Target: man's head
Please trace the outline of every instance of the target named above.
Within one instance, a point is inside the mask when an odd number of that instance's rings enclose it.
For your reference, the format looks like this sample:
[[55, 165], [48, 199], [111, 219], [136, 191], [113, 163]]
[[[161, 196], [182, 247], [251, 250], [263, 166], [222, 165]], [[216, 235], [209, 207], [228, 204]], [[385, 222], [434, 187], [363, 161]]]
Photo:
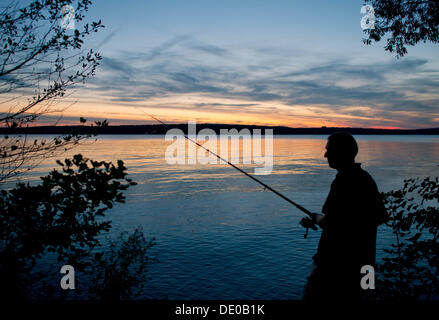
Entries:
[[341, 169], [352, 166], [355, 161], [355, 157], [358, 152], [358, 146], [355, 140], [351, 134], [347, 132], [337, 132], [328, 137], [328, 141], [326, 147], [326, 152], [324, 156], [328, 159], [328, 163], [330, 167], [338, 170]]

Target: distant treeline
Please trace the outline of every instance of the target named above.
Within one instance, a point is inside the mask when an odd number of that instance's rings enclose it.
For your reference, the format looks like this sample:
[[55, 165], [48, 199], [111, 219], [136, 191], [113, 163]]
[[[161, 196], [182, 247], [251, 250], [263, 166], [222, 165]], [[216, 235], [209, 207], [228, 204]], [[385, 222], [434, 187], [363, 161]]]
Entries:
[[[347, 131], [355, 135], [439, 135], [439, 128], [419, 129], [384, 129], [362, 128], [336, 127], [304, 128], [293, 128], [281, 126], [265, 126], [243, 125], [219, 124], [196, 124], [197, 131], [208, 128], [214, 130], [218, 135], [221, 129], [225, 129], [229, 130], [234, 128], [240, 130], [246, 128], [251, 132], [255, 129], [273, 129], [274, 135], [327, 135], [339, 131]], [[159, 125], [131, 125], [109, 126], [100, 128], [77, 126], [43, 126], [12, 128], [0, 128], [0, 134], [61, 134], [80, 133], [85, 134], [89, 133], [108, 134], [156, 134], [161, 135], [165, 134], [169, 129], [174, 128], [179, 129], [186, 133], [188, 129], [187, 124], [174, 124], [165, 126]]]

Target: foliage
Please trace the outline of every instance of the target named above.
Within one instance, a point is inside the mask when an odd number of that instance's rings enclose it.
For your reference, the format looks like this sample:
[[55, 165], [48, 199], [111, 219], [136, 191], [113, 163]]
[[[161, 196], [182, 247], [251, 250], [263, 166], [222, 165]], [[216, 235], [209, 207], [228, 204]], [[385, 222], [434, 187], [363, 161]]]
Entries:
[[398, 58], [404, 56], [407, 52], [406, 46], [413, 46], [420, 42], [426, 42], [439, 43], [439, 2], [436, 0], [365, 0], [366, 4], [370, 4], [373, 7], [375, 15], [375, 25], [374, 29], [367, 29], [363, 31], [368, 35], [368, 39], [363, 39], [363, 43], [370, 45], [372, 41], [379, 42], [386, 34], [390, 34], [384, 49], [392, 53], [395, 52]]
[[[98, 281], [92, 289], [95, 297], [116, 296], [116, 288], [120, 297], [127, 297], [134, 292], [135, 279], [143, 276], [148, 261], [146, 252], [154, 243], [146, 241], [141, 231], [137, 230], [127, 238], [122, 234], [120, 244], [112, 243], [109, 253], [96, 253], [101, 241], [100, 236], [111, 229], [111, 221], [104, 220], [105, 212], [117, 202], [124, 202], [123, 191], [135, 183], [126, 178], [126, 169], [121, 160], [115, 164], [88, 160], [79, 154], [63, 162], [57, 161], [62, 167], [61, 171], [54, 170], [37, 185], [19, 183], [13, 190], [0, 190], [0, 282], [2, 286], [0, 298], [26, 297], [34, 283], [47, 284], [43, 274], [35, 269], [40, 260], [54, 255], [60, 263], [73, 265], [76, 271], [86, 273], [93, 271]], [[98, 131], [92, 130], [92, 134], [84, 134], [85, 118], [80, 118], [80, 130], [51, 138], [28, 139], [27, 135], [19, 135], [17, 130], [37, 123], [42, 115], [63, 110], [55, 107], [60, 98], [65, 97], [68, 89], [73, 88], [95, 74], [96, 69], [102, 57], [92, 49], [83, 50], [84, 40], [103, 27], [101, 20], [87, 23], [83, 20], [91, 4], [91, 0], [26, 0], [22, 1], [11, 1], [8, 5], [0, 7], [0, 104], [7, 107], [0, 111], [0, 126], [6, 133], [0, 140], [0, 184], [35, 167], [46, 158], [56, 156], [74, 147], [86, 139], [96, 135]], [[75, 29], [71, 30], [61, 23], [67, 13], [66, 6], [72, 6], [74, 10]], [[93, 129], [107, 126], [107, 122], [96, 121]], [[48, 292], [50, 287], [48, 283], [45, 288]]]
[[396, 243], [392, 245], [392, 249], [386, 249], [388, 256], [384, 258], [384, 262], [379, 266], [379, 270], [382, 274], [383, 278], [378, 286], [382, 298], [430, 299], [439, 297], [439, 244], [438, 240], [439, 234], [439, 185], [438, 178], [428, 178], [422, 179], [411, 179], [405, 180], [403, 188], [399, 190], [389, 192], [385, 194], [385, 200], [386, 206], [391, 216], [389, 223], [395, 236]]
[[[102, 57], [91, 49], [87, 51], [82, 49], [85, 38], [103, 27], [101, 21], [87, 23], [83, 21], [91, 3], [91, 0], [35, 0], [22, 2], [12, 0], [9, 5], [0, 8], [0, 104], [6, 106], [0, 113], [0, 126], [12, 129], [33, 124], [44, 114], [62, 110], [54, 107], [59, 98], [64, 97], [67, 90], [93, 76]], [[21, 167], [33, 168], [45, 157], [55, 155], [57, 151], [63, 152], [89, 136], [80, 133], [56, 137], [52, 140], [40, 139], [30, 141], [24, 136], [16, 136], [13, 140], [6, 137], [0, 140], [0, 181], [22, 173]], [[61, 22], [65, 14], [65, 5], [71, 5], [74, 9], [75, 29], [71, 30], [62, 26]]]
[[98, 121], [86, 127], [92, 128], [91, 132], [83, 133], [86, 126], [86, 119], [80, 118], [81, 126], [77, 129], [59, 136], [52, 138], [45, 138], [41, 137], [34, 139], [30, 139], [25, 135], [20, 135], [15, 133], [18, 128], [10, 128], [6, 131], [9, 133], [5, 135], [0, 140], [0, 183], [6, 182], [12, 178], [20, 175], [25, 171], [31, 170], [40, 164], [45, 159], [52, 158], [63, 152], [70, 150], [80, 144], [84, 143], [85, 139], [97, 136], [99, 128], [109, 126], [106, 120], [102, 121]]
[[110, 249], [108, 253], [100, 252], [95, 254], [94, 258], [96, 262], [93, 266], [93, 273], [95, 276], [90, 290], [93, 298], [108, 300], [128, 299], [139, 294], [144, 287], [147, 279], [147, 266], [157, 259], [149, 257], [149, 249], [155, 245], [155, 238], [149, 241], [145, 239], [143, 232], [141, 228], [137, 228], [132, 234], [122, 233], [117, 241], [110, 241]]
[[78, 154], [72, 158], [57, 162], [62, 167], [62, 171], [54, 170], [47, 176], [41, 178], [42, 182], [33, 186], [19, 182], [15, 188], [8, 191], [0, 190], [0, 280], [2, 284], [2, 296], [15, 297], [24, 297], [29, 285], [29, 275], [41, 257], [47, 254], [55, 255], [60, 263], [73, 265], [77, 271], [84, 271], [97, 265], [106, 272], [99, 278], [103, 280], [104, 289], [113, 289], [116, 282], [122, 290], [123, 296], [131, 293], [129, 286], [133, 285], [136, 273], [125, 272], [134, 266], [136, 262], [141, 261], [138, 271], [144, 271], [146, 252], [154, 244], [145, 240], [140, 230], [136, 230], [134, 234], [123, 241], [119, 248], [113, 243], [108, 257], [98, 253], [92, 254], [92, 250], [100, 246], [100, 235], [111, 229], [111, 221], [104, 220], [105, 212], [117, 202], [125, 202], [122, 191], [136, 183], [127, 178], [123, 162], [119, 160], [116, 165], [108, 162], [91, 161]]

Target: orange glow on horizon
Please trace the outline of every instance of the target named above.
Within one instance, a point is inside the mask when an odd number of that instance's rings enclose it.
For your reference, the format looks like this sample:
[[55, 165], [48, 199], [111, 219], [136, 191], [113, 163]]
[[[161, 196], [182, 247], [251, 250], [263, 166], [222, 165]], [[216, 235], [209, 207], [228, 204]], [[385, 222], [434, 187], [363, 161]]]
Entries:
[[[192, 94], [185, 94], [152, 98], [146, 101], [128, 102], [116, 102], [108, 98], [84, 95], [66, 98], [59, 102], [57, 109], [61, 110], [66, 107], [62, 112], [52, 112], [31, 125], [33, 126], [56, 125], [79, 125], [79, 117], [87, 118], [90, 122], [107, 119], [111, 125], [129, 125], [156, 124], [157, 122], [149, 117], [141, 111], [151, 114], [167, 123], [185, 123], [190, 120], [199, 123], [249, 125], [274, 126], [282, 126], [296, 128], [345, 127], [357, 127], [379, 129], [411, 129], [416, 128], [401, 121], [395, 121], [376, 116], [373, 108], [365, 106], [352, 106], [334, 109], [318, 105], [287, 105], [281, 101], [277, 102], [252, 101], [237, 99], [212, 97]], [[356, 115], [353, 111], [362, 111], [361, 115]], [[432, 120], [439, 122], [439, 117]]]

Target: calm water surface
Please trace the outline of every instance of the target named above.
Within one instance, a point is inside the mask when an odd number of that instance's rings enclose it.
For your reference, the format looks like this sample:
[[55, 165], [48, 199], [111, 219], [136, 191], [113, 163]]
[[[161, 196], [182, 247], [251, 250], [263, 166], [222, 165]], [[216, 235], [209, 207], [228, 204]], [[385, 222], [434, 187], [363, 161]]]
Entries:
[[[303, 238], [304, 230], [299, 224], [303, 214], [286, 202], [272, 193], [264, 190], [257, 184], [232, 168], [225, 165], [168, 165], [164, 158], [166, 147], [171, 143], [165, 141], [163, 136], [100, 136], [97, 142], [79, 147], [69, 154], [80, 153], [94, 160], [115, 161], [119, 159], [124, 160], [131, 178], [139, 184], [126, 191], [126, 204], [118, 205], [107, 214], [113, 222], [113, 230], [117, 234], [121, 231], [131, 231], [137, 226], [142, 226], [147, 236], [156, 237], [157, 245], [152, 249], [159, 259], [158, 263], [151, 265], [149, 272], [150, 280], [141, 298], [172, 299], [300, 299], [312, 256], [317, 248], [320, 232], [312, 232], [307, 240]], [[274, 167], [271, 175], [259, 176], [261, 180], [312, 211], [320, 211], [336, 172], [328, 167], [323, 155], [327, 136], [279, 136], [274, 138]], [[357, 160], [375, 179], [381, 192], [400, 187], [405, 178], [429, 176], [437, 176], [439, 172], [439, 136], [357, 136], [360, 151]], [[378, 238], [378, 257], [382, 256], [382, 251], [393, 239], [386, 227], [380, 227]], [[31, 180], [45, 174], [55, 166], [53, 159], [45, 162], [29, 176]], [[247, 171], [253, 173], [252, 165], [241, 165]]]

